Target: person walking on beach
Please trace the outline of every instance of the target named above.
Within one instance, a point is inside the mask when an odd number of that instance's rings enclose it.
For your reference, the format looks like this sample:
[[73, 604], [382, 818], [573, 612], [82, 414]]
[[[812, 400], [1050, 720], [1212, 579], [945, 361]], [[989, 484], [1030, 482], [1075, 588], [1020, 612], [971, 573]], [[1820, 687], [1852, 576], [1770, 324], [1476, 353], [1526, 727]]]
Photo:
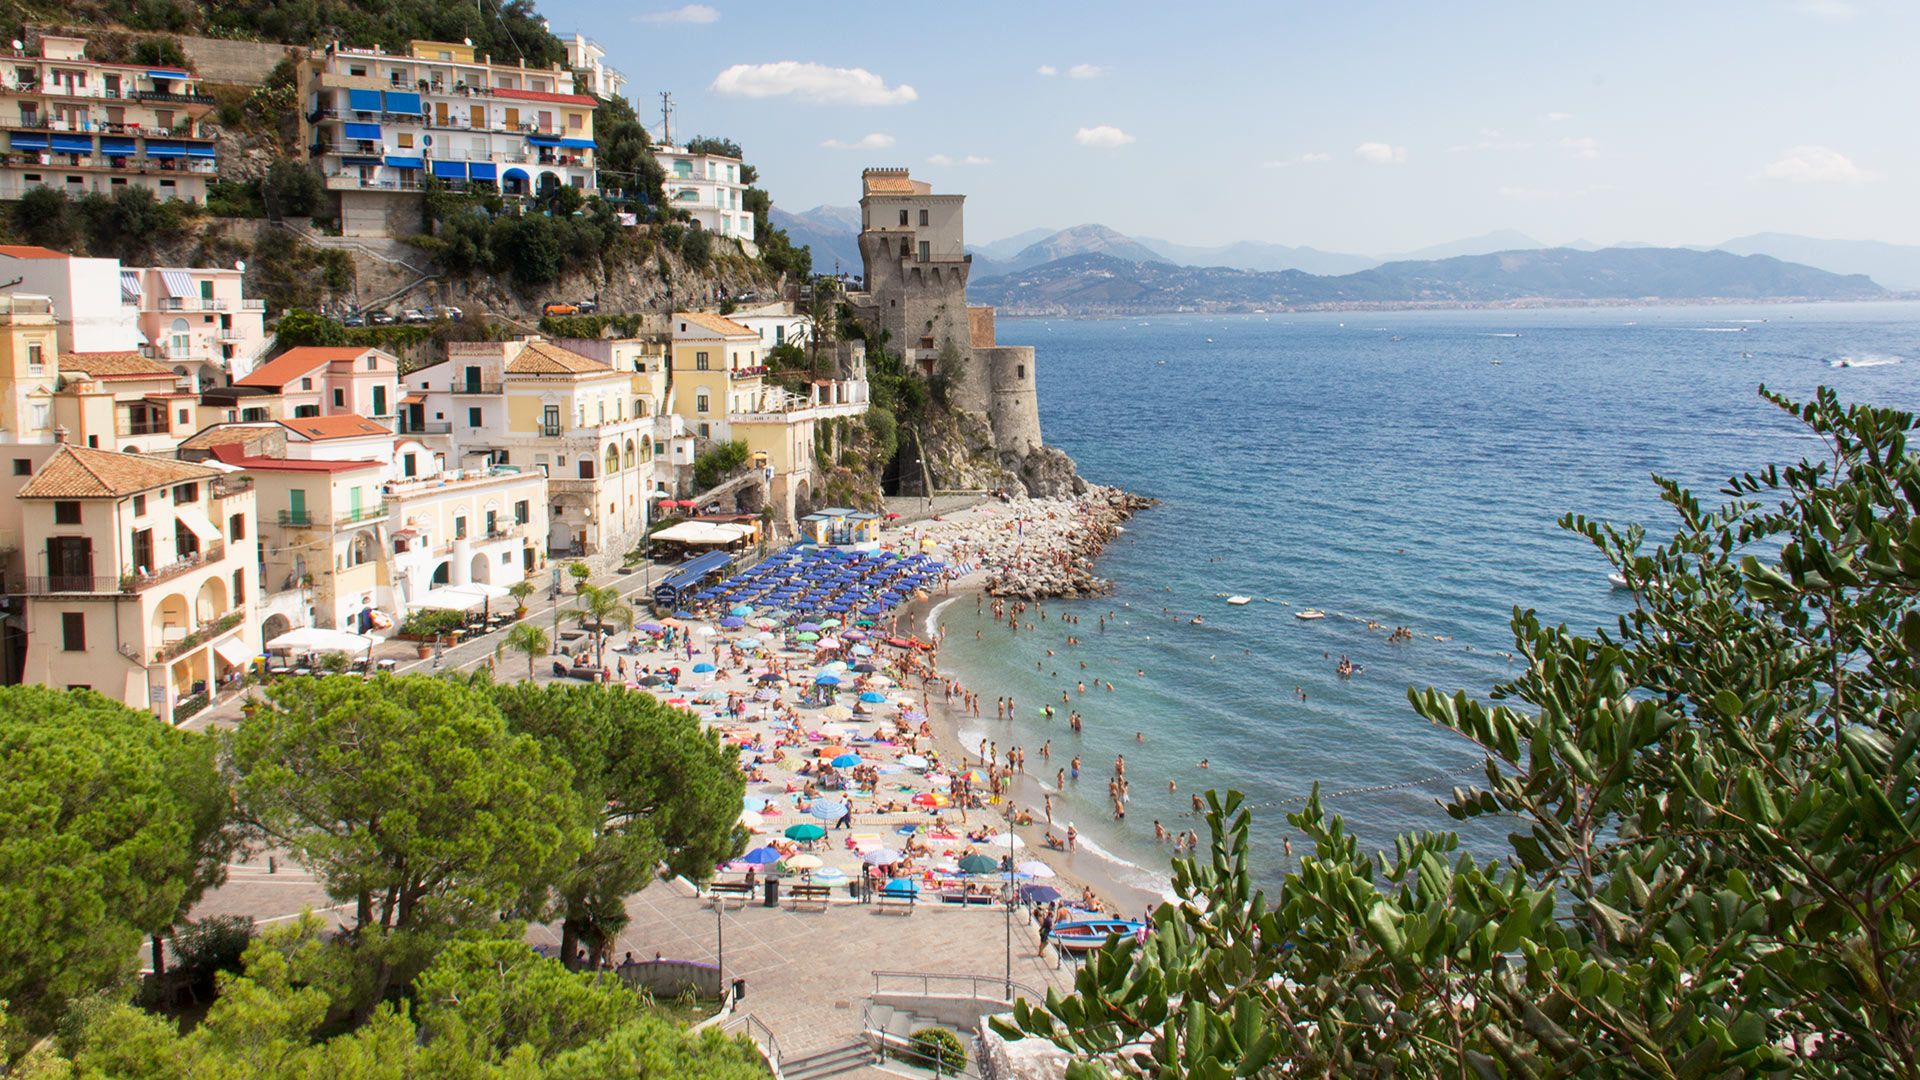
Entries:
[[1073, 854], [1077, 849], [1077, 831], [1074, 825], [1070, 822], [1067, 826], [1066, 833], [1066, 844], [1068, 852]]
[[1046, 823], [1050, 826], [1052, 823], [1052, 794], [1044, 794], [1043, 807]]

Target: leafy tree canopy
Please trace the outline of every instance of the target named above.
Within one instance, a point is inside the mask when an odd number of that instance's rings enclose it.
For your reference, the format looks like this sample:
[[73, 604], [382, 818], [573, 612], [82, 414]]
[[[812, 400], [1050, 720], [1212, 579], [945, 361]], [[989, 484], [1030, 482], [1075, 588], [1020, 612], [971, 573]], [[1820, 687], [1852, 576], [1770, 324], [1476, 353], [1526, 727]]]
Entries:
[[1252, 885], [1247, 864], [1251, 821], [1238, 794], [1210, 798], [1211, 853], [1174, 863], [1176, 901], [1160, 907], [1145, 945], [1111, 944], [1078, 972], [1074, 995], [1017, 1011], [1015, 1026], [1134, 1076], [1913, 1076], [1920, 1067], [1920, 934], [1920, 667], [1920, 464], [1909, 448], [1910, 413], [1841, 403], [1826, 389], [1805, 405], [1767, 394], [1825, 446], [1818, 458], [1732, 477], [1716, 507], [1669, 480], [1655, 478], [1680, 527], [1670, 541], [1649, 547], [1644, 533], [1569, 517], [1562, 525], [1592, 541], [1627, 579], [1637, 602], [1615, 627], [1583, 637], [1516, 610], [1511, 625], [1525, 672], [1484, 699], [1412, 691], [1414, 710], [1485, 752], [1485, 782], [1458, 790], [1443, 806], [1452, 817], [1508, 825], [1505, 858], [1479, 861], [1447, 833], [1401, 835], [1391, 852], [1368, 856], [1316, 796], [1292, 820], [1315, 844], [1272, 903]]
[[34, 1038], [46, 1034], [74, 1000], [127, 974], [143, 935], [159, 933], [218, 876], [223, 849], [218, 845], [228, 802], [210, 738], [178, 731], [92, 691], [57, 691], [41, 686], [0, 687], [0, 1000], [5, 1002], [6, 1057], [11, 1058]]

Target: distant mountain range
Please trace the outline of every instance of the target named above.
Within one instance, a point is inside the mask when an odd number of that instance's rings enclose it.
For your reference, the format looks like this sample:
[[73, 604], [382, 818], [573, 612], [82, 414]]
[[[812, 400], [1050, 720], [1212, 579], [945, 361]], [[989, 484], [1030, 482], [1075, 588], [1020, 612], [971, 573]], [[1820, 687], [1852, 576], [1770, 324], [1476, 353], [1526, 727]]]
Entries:
[[[1345, 276], [1401, 262], [1433, 261], [1498, 253], [1548, 250], [1550, 246], [1516, 230], [1502, 230], [1402, 253], [1379, 256], [1334, 252], [1251, 240], [1211, 247], [1127, 235], [1102, 225], [1090, 224], [1064, 229], [1034, 229], [968, 249], [975, 256], [970, 280], [978, 285], [994, 278], [1085, 255], [1106, 255], [1126, 262], [1271, 273], [1297, 270], [1313, 276]], [[1663, 248], [1635, 241], [1605, 246], [1580, 239], [1554, 249], [1581, 252], [1653, 250], [1721, 251], [1737, 255], [1762, 255], [1843, 276], [1866, 275], [1876, 284], [1895, 291], [1920, 291], [1920, 247], [1870, 241], [1827, 240], [1780, 233], [1758, 233], [1709, 247]], [[832, 271], [837, 258], [841, 270], [857, 275], [863, 270], [857, 247], [858, 211], [850, 207], [821, 206], [797, 215], [774, 209], [773, 222], [788, 230], [795, 243], [812, 246], [816, 271]]]
[[1591, 252], [1553, 248], [1392, 262], [1346, 275], [1314, 275], [1295, 270], [1272, 272], [1177, 266], [1169, 263], [1131, 261], [1104, 254], [1077, 255], [989, 279], [972, 278], [969, 299], [998, 307], [1006, 314], [1073, 315], [1134, 314], [1188, 310], [1233, 311], [1370, 306], [1622, 302], [1649, 300], [1872, 299], [1888, 294], [1865, 275], [1840, 275], [1764, 256], [1670, 248], [1605, 249]]

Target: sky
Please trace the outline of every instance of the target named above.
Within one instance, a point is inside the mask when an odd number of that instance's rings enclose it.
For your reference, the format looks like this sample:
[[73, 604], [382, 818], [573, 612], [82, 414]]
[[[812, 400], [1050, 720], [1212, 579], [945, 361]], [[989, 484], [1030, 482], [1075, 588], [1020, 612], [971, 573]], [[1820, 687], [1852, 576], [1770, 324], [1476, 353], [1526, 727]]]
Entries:
[[1904, 0], [1744, 0], [1740, 2], [1369, 2], [964, 2], [826, 5], [752, 0], [644, 0], [613, 6], [581, 0], [541, 0], [554, 32], [583, 31], [604, 45], [642, 116], [658, 129], [660, 90], [674, 95], [673, 134], [726, 136], [738, 142], [780, 208], [855, 205], [863, 166], [902, 164], [943, 192], [966, 193], [968, 242], [985, 243], [1029, 229], [1100, 223], [1132, 235], [1206, 246], [1252, 240], [1379, 255], [1509, 228], [1548, 242], [1708, 244], [1759, 231], [1920, 244], [1920, 63], [1920, 4]]

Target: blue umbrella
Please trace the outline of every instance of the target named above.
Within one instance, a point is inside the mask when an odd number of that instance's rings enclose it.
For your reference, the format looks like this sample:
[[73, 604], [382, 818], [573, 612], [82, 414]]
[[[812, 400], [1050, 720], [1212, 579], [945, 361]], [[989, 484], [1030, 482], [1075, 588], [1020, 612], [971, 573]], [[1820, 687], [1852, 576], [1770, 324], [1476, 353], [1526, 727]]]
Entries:
[[745, 620], [738, 617], [730, 616], [720, 621], [719, 626], [724, 629], [736, 629], [745, 626]]
[[836, 686], [840, 684], [839, 677], [829, 674], [821, 674], [815, 678], [814, 683], [818, 686]]
[[747, 795], [742, 797], [743, 809], [758, 812], [765, 809], [769, 804], [769, 800], [761, 796]]
[[651, 634], [658, 633], [664, 629], [661, 624], [653, 622], [643, 622], [636, 625], [636, 629], [642, 632]]
[[850, 768], [860, 765], [862, 759], [856, 754], [843, 754], [831, 759], [831, 765], [836, 768]]
[[884, 703], [886, 700], [885, 696], [875, 691], [867, 691], [859, 694], [859, 701], [870, 704], [875, 704]]
[[782, 858], [781, 853], [769, 846], [763, 846], [749, 851], [742, 857], [742, 861], [752, 865], [765, 865], [773, 863]]
[[744, 604], [739, 604], [731, 609], [730, 614], [736, 616], [747, 616], [753, 614], [753, 609], [750, 605]]
[[1049, 903], [1061, 899], [1062, 894], [1056, 888], [1045, 885], [1030, 884], [1020, 887], [1020, 894], [1023, 900], [1030, 904], [1036, 904]]
[[677, 610], [672, 613], [672, 617], [678, 619], [692, 619], [696, 617], [692, 612], [684, 610]]
[[888, 894], [897, 895], [917, 896], [920, 891], [920, 885], [917, 879], [907, 878], [896, 878], [891, 880], [884, 886], [883, 891]]
[[811, 805], [809, 812], [811, 816], [823, 820], [837, 820], [848, 812], [848, 805], [842, 802], [828, 801], [817, 801]]
[[802, 622], [795, 627], [796, 630], [806, 632], [818, 631], [820, 628], [816, 623], [810, 622]]
[[710, 663], [703, 662], [694, 665], [692, 671], [696, 673], [703, 673], [712, 672], [717, 669]]

